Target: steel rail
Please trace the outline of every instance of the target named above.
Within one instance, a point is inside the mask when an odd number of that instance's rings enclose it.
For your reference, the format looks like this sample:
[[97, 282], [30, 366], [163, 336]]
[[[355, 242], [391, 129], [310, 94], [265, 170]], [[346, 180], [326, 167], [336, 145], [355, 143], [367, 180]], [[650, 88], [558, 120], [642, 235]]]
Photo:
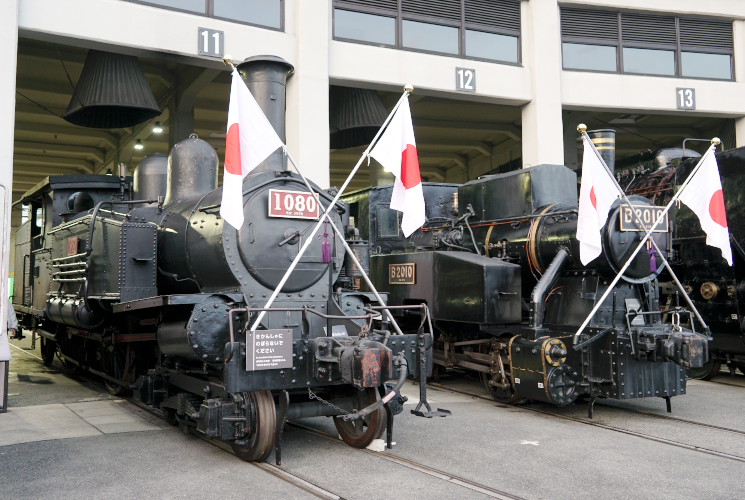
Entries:
[[[566, 420], [600, 428], [644, 439], [723, 458], [745, 463], [745, 457], [685, 443], [609, 425], [586, 419], [579, 418], [521, 405], [506, 405], [517, 409], [552, 416]], [[727, 428], [665, 415], [657, 415], [627, 408], [603, 404], [605, 406], [639, 414], [652, 416], [663, 419], [699, 426], [706, 428], [745, 435], [745, 431]], [[447, 387], [440, 384], [429, 382], [428, 386], [489, 401], [496, 402], [493, 398], [479, 394]]]

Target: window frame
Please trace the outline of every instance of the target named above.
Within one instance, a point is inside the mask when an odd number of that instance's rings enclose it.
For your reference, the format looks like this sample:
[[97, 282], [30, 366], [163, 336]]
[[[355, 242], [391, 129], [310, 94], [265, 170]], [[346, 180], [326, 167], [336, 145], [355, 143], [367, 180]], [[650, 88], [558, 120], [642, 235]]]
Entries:
[[[460, 0], [460, 13], [459, 20], [407, 12], [403, 12], [401, 0], [396, 0], [397, 10], [342, 0], [333, 0], [332, 5], [332, 40], [389, 48], [427, 54], [515, 66], [522, 67], [522, 16], [519, 12], [518, 30], [512, 30], [478, 23], [466, 22], [465, 9], [465, 0]], [[334, 34], [336, 23], [336, 9], [374, 15], [395, 19], [396, 30], [394, 46], [388, 44], [338, 37]], [[403, 46], [403, 24], [405, 20], [441, 26], [458, 28], [458, 53], [449, 53]], [[478, 31], [493, 34], [513, 37], [517, 39], [516, 50], [516, 61], [470, 56], [466, 54], [466, 30]]]
[[223, 17], [214, 15], [214, 0], [204, 0], [205, 7], [203, 12], [194, 11], [158, 4], [156, 0], [121, 0], [125, 2], [142, 5], [170, 11], [178, 12], [215, 19], [235, 23], [274, 31], [285, 32], [285, 0], [278, 0], [280, 10], [279, 14], [280, 18], [280, 28], [245, 21], [237, 19]]
[[[712, 47], [681, 42], [681, 20], [696, 21], [716, 21], [728, 23], [730, 32], [734, 35], [733, 19], [710, 16], [696, 16], [674, 15], [645, 11], [606, 9], [597, 6], [587, 7], [571, 5], [561, 6], [560, 29], [562, 48], [564, 43], [608, 46], [615, 47], [617, 70], [613, 71], [572, 68], [564, 66], [564, 58], [562, 49], [562, 71], [591, 72], [606, 74], [616, 74], [653, 77], [731, 82], [736, 81], [736, 68], [734, 44], [734, 39], [731, 48]], [[564, 35], [564, 10], [574, 13], [584, 10], [592, 13], [601, 12], [616, 13], [617, 24], [616, 35], [614, 39], [588, 36]], [[623, 37], [624, 15], [641, 15], [650, 17], [671, 17], [674, 23], [675, 37], [674, 42], [659, 42], [625, 41]], [[625, 48], [629, 48], [672, 51], [674, 55], [674, 75], [626, 71], [623, 53]], [[730, 59], [730, 78], [694, 76], [687, 76], [683, 74], [682, 56], [683, 52], [692, 52], [703, 54], [727, 55]]]

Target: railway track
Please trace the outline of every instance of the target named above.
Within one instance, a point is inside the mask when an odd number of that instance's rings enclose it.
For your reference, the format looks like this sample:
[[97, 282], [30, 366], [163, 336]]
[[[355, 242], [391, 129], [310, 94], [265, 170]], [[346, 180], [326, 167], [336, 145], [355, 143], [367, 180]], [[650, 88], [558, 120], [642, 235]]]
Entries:
[[[584, 418], [580, 418], [567, 415], [563, 415], [550, 411], [528, 406], [517, 405], [512, 408], [541, 414], [548, 415], [566, 420], [625, 434], [648, 440], [723, 458], [739, 462], [745, 463], [744, 457], [685, 443], [605, 424]], [[744, 431], [714, 425], [665, 415], [660, 415], [628, 408], [623, 408], [613, 405], [601, 405], [607, 407], [652, 417], [674, 421], [690, 425], [707, 428], [713, 430], [728, 432], [741, 435], [745, 435]], [[492, 398], [476, 393], [452, 388], [436, 383], [429, 383], [427, 387], [435, 387], [441, 390], [462, 394], [492, 402], [496, 402]]]
[[[309, 493], [318, 498], [332, 500], [345, 500], [344, 498], [331, 491], [324, 488], [291, 473], [279, 466], [266, 462], [247, 462], [247, 464], [260, 469], [276, 477], [281, 480]], [[231, 454], [235, 454], [231, 448], [223, 442], [212, 440], [204, 436], [194, 433], [190, 434], [201, 439], [206, 442]]]
[[[407, 468], [429, 476], [464, 488], [474, 494], [478, 493], [488, 497], [504, 500], [523, 500], [521, 497], [475, 482], [466, 478], [407, 459], [390, 454], [377, 452], [365, 449], [359, 449], [351, 448], [346, 444], [339, 440], [338, 436], [323, 431], [297, 422], [288, 421], [287, 424], [330, 441], [340, 446], [362, 453], [369, 454], [378, 458]], [[346, 500], [342, 496], [298, 476], [281, 467], [268, 462], [250, 462], [246, 464], [258, 468], [281, 480], [318, 498], [332, 500]], [[135, 405], [136, 407], [161, 420], [166, 421], [160, 412], [142, 404], [132, 397], [119, 397]], [[231, 447], [222, 442], [210, 439], [200, 434], [191, 432], [190, 434], [218, 448], [231, 454], [235, 454]], [[42, 362], [42, 358], [32, 352], [15, 346], [11, 346], [22, 353]], [[105, 388], [97, 378], [93, 379], [88, 377], [83, 374], [85, 379], [105, 390]]]
[[[401, 457], [387, 453], [382, 453], [365, 449], [359, 449], [360, 452], [372, 455], [379, 458], [408, 468], [427, 475], [465, 488], [475, 493], [479, 493], [494, 498], [508, 500], [518, 500], [523, 498], [491, 487], [475, 482], [463, 477], [459, 476]], [[288, 422], [289, 425], [321, 437], [342, 446], [349, 447], [339, 440], [338, 436], [323, 431], [306, 425], [295, 422]]]
[[[509, 493], [430, 466], [388, 453], [382, 453], [361, 449], [356, 451], [374, 456], [378, 458], [463, 488], [475, 495], [480, 494], [491, 498], [508, 499], [516, 499], [521, 498]], [[517, 410], [537, 413], [632, 436], [741, 463], [745, 463], [745, 457], [618, 427], [582, 418], [561, 414], [548, 410], [527, 406], [514, 406]], [[251, 463], [250, 465], [259, 468], [285, 482], [318, 498], [343, 500], [343, 496], [296, 475], [284, 468], [268, 463]], [[745, 431], [677, 417], [656, 414], [642, 410], [621, 407], [597, 402], [602, 406], [649, 417], [741, 436], [745, 435]], [[348, 447], [334, 435], [319, 429], [295, 422], [288, 422], [294, 427], [328, 440], [340, 446]], [[431, 382], [429, 386], [447, 392], [461, 394], [495, 403], [492, 398], [478, 393], [454, 388]], [[212, 445], [233, 454], [229, 446], [194, 434]], [[162, 417], [159, 413], [130, 399], [130, 402], [161, 419]], [[40, 357], [27, 350], [12, 346], [21, 353], [41, 361]]]

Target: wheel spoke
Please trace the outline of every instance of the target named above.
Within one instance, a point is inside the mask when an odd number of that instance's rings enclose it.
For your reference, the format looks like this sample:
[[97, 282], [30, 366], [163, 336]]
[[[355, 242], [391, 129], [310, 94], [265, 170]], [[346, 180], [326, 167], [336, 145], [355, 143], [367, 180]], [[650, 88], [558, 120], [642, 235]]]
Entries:
[[[340, 416], [334, 417], [334, 422], [340, 436], [346, 443], [358, 448], [362, 448], [366, 447], [375, 439], [379, 438], [385, 429], [386, 421], [386, 415], [384, 407], [380, 407], [364, 417], [354, 420], [345, 420]], [[356, 410], [360, 410], [376, 402], [379, 398], [378, 391], [374, 388], [369, 388], [364, 391], [357, 393], [357, 406]]]

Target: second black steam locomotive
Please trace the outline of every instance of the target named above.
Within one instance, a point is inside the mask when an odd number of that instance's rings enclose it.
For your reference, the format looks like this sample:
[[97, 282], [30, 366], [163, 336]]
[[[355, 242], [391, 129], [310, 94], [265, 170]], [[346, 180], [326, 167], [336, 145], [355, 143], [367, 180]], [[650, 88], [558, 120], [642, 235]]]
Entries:
[[[435, 363], [441, 367], [457, 367], [478, 372], [495, 399], [509, 404], [527, 399], [567, 405], [581, 396], [623, 399], [654, 397], [669, 398], [686, 392], [686, 367], [700, 367], [707, 359], [707, 337], [682, 327], [679, 318], [688, 312], [675, 304], [663, 310], [657, 278], [663, 267], [652, 264], [647, 250], [638, 255], [580, 336], [574, 335], [643, 236], [619, 199], [611, 210], [602, 234], [603, 253], [586, 267], [580, 263], [576, 234], [577, 212], [577, 177], [573, 171], [561, 165], [543, 165], [503, 174], [491, 175], [461, 185], [424, 183], [427, 223], [409, 238], [404, 240], [398, 227], [398, 215], [388, 207], [391, 186], [375, 187], [346, 197], [363, 237], [370, 240], [371, 276], [377, 287], [388, 290], [391, 304], [426, 304], [431, 311], [436, 337]], [[635, 195], [631, 200], [639, 214], [656, 210], [649, 200]], [[668, 231], [655, 233], [654, 238], [662, 252], [669, 252], [671, 241]], [[421, 319], [410, 313], [400, 313], [402, 322], [413, 328]]]
[[[222, 190], [217, 188], [217, 156], [211, 144], [194, 137], [178, 143], [168, 156], [152, 157], [137, 168], [132, 189], [128, 178], [100, 175], [52, 176], [24, 195], [30, 218], [17, 232], [15, 307], [26, 328], [35, 329], [42, 337], [42, 356], [49, 365], [57, 354], [68, 367], [87, 370], [104, 378], [112, 392], [134, 388], [143, 402], [158, 408], [173, 422], [226, 442], [245, 460], [264, 460], [278, 445], [285, 418], [331, 415], [344, 442], [363, 448], [389, 428], [388, 443], [394, 413], [400, 411], [402, 400], [386, 382], [401, 386], [406, 376], [431, 371], [431, 333], [393, 335], [378, 322], [371, 294], [345, 289], [344, 243], [332, 238], [311, 244], [258, 328], [250, 328], [311, 232], [324, 208], [332, 204], [333, 196], [316, 186], [310, 194], [303, 180], [288, 171], [282, 151], [277, 151], [247, 177], [243, 186], [244, 225], [238, 231], [225, 223], [219, 214]], [[293, 67], [277, 57], [250, 58], [237, 67], [280, 136], [284, 137], [285, 81]], [[328, 219], [342, 231], [343, 204], [336, 204]]]

